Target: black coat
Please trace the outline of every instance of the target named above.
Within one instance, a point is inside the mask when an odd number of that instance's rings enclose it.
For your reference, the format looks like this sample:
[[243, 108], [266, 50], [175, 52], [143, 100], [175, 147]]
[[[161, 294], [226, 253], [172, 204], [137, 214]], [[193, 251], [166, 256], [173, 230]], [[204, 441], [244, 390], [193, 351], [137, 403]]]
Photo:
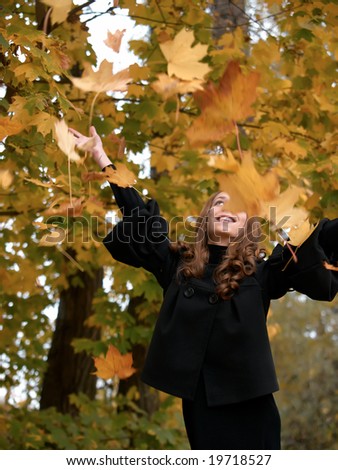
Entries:
[[169, 249], [170, 242], [167, 237], [167, 222], [160, 216], [157, 201], [151, 200], [145, 203], [135, 190], [119, 188], [111, 184], [117, 202], [123, 213], [123, 218], [106, 237], [103, 242], [114, 259], [135, 267], [142, 267], [154, 274], [164, 291], [164, 299], [150, 344], [142, 376], [142, 380], [153, 387], [179, 397], [193, 400], [200, 373], [204, 376], [208, 404], [212, 406], [238, 402], [277, 391], [278, 385], [266, 327], [266, 317], [271, 299], [281, 298], [288, 290], [294, 289], [316, 300], [332, 300], [338, 291], [338, 273], [324, 268], [323, 261], [332, 262], [337, 255], [335, 249], [338, 232], [338, 219], [331, 221], [323, 219], [312, 234], [297, 251], [298, 263], [290, 262], [285, 270], [283, 270], [290, 258], [290, 251], [285, 247], [277, 245], [268, 259], [258, 264], [254, 274], [243, 279], [238, 290], [230, 300], [221, 300], [216, 294], [212, 274], [215, 265], [208, 264], [202, 279], [188, 279], [177, 283], [176, 272], [180, 257]]

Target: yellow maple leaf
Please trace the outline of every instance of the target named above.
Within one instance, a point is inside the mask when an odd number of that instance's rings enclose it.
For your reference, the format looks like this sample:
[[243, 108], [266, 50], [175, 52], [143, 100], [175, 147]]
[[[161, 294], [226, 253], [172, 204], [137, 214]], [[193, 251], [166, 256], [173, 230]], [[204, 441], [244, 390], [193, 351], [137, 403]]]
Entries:
[[108, 167], [105, 169], [105, 173], [106, 177], [109, 182], [114, 183], [121, 187], [131, 187], [136, 183], [136, 179], [134, 174], [123, 164], [117, 162], [114, 164], [116, 168]]
[[271, 144], [280, 149], [283, 149], [284, 153], [291, 156], [303, 158], [307, 156], [307, 150], [295, 141], [281, 137], [277, 137]]
[[101, 93], [99, 92], [118, 91], [127, 91], [127, 85], [132, 81], [128, 69], [125, 69], [113, 75], [113, 64], [104, 59], [100, 65], [99, 69], [95, 72], [90, 64], [86, 63], [85, 65], [85, 69], [81, 78], [71, 78], [74, 85], [84, 91]]
[[60, 23], [64, 22], [67, 18], [69, 11], [73, 8], [73, 4], [72, 0], [41, 0], [41, 2], [48, 6], [52, 7], [51, 20], [52, 23]]
[[4, 170], [0, 170], [0, 185], [3, 189], [7, 190], [11, 185], [13, 181], [14, 178], [12, 173], [10, 170], [6, 169]]
[[258, 172], [254, 164], [251, 152], [243, 152], [243, 158], [235, 173], [217, 175], [216, 178], [219, 183], [220, 190], [224, 191], [230, 195], [230, 201], [226, 203], [228, 209], [235, 212], [244, 211], [250, 216], [262, 216], [263, 202], [275, 199], [279, 193], [279, 182], [277, 174], [272, 169], [263, 175]]
[[55, 131], [57, 143], [59, 147], [68, 157], [71, 161], [80, 162], [81, 158], [75, 149], [76, 143], [74, 135], [70, 132], [68, 127], [64, 120], [62, 120], [55, 123]]
[[116, 30], [115, 33], [111, 33], [108, 29], [107, 34], [107, 39], [103, 41], [107, 46], [108, 47], [112, 49], [117, 53], [119, 53], [122, 39], [124, 34], [127, 31], [124, 29], [122, 30]]
[[175, 77], [170, 77], [166, 74], [157, 74], [157, 80], [151, 85], [154, 90], [161, 95], [162, 95], [163, 99], [167, 99], [174, 95], [188, 93], [192, 93], [202, 89], [203, 80], [199, 80], [197, 79], [188, 81], [179, 79]]
[[22, 123], [10, 118], [11, 117], [1, 117], [0, 120], [0, 140], [2, 140], [7, 137], [7, 136], [16, 134], [20, 132], [23, 128], [24, 127]]
[[54, 130], [55, 126], [55, 125], [58, 121], [58, 119], [50, 114], [45, 112], [40, 112], [31, 117], [30, 125], [36, 125], [38, 130], [41, 134], [45, 136], [49, 134], [50, 132]]
[[262, 202], [262, 206], [261, 215], [270, 221], [271, 229], [277, 231], [281, 229], [285, 231], [288, 237], [290, 244], [294, 246], [299, 246], [307, 239], [314, 229], [316, 227], [309, 222], [309, 212], [303, 207], [296, 205], [304, 191], [303, 187], [291, 186], [274, 198], [266, 203]]
[[160, 44], [160, 48], [168, 63], [168, 75], [171, 76], [173, 75], [184, 80], [203, 79], [206, 74], [210, 71], [210, 67], [206, 64], [199, 61], [206, 55], [208, 46], [206, 45], [198, 44], [193, 47], [191, 46], [195, 40], [194, 33], [183, 29], [175, 36], [174, 40], [167, 41]]
[[128, 353], [123, 356], [118, 349], [114, 346], [110, 344], [105, 358], [99, 357], [94, 357], [94, 363], [97, 370], [94, 374], [101, 378], [105, 380], [113, 378], [117, 376], [121, 379], [125, 379], [129, 377], [135, 373], [136, 369], [132, 367], [133, 358], [132, 357], [132, 353]]
[[[289, 238], [290, 242], [293, 246], [300, 246], [312, 233], [316, 227], [316, 225], [310, 223], [308, 218], [305, 219], [303, 214], [303, 218], [299, 218], [299, 220], [296, 225], [291, 226], [290, 230], [288, 233]], [[307, 216], [308, 217], [308, 214], [306, 214]]]

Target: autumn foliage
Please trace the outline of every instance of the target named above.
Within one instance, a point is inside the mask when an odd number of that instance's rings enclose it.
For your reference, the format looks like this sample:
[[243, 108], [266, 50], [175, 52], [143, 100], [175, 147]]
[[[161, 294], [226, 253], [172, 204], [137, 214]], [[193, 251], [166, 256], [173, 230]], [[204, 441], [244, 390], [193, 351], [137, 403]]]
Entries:
[[[163, 296], [151, 274], [112, 262], [101, 243], [119, 215], [107, 181], [123, 186], [132, 186], [148, 197], [155, 197], [167, 219], [197, 215], [208, 195], [221, 188], [232, 194], [232, 209], [243, 209], [264, 219], [267, 251], [271, 250], [270, 238], [283, 243], [277, 231], [286, 230], [293, 245], [301, 244], [321, 217], [337, 217], [338, 200], [337, 115], [336, 69], [337, 65], [337, 4], [328, 0], [305, 2], [260, 0], [247, 12], [242, 12], [241, 27], [229, 27], [229, 17], [221, 34], [215, 34], [214, 21], [218, 13], [208, 0], [173, 0], [138, 2], [127, 0], [110, 2], [111, 23], [100, 47], [112, 52], [115, 59], [98, 61], [90, 41], [89, 26], [94, 15], [99, 29], [101, 15], [92, 1], [81, 7], [70, 0], [3, 1], [0, 8], [1, 108], [0, 220], [1, 226], [0, 378], [1, 386], [0, 447], [5, 448], [187, 448], [177, 402], [161, 396], [161, 409], [150, 418], [140, 406], [140, 390], [136, 382], [122, 393], [115, 382], [98, 380], [96, 401], [74, 394], [70, 399], [79, 412], [75, 420], [54, 410], [37, 410], [50, 341], [55, 330], [55, 314], [50, 320], [50, 311], [57, 305], [60, 293], [82, 283], [79, 273], [105, 268], [105, 284], [96, 292], [87, 326], [100, 330], [100, 338], [74, 338], [71, 346], [75, 352], [94, 358], [98, 376], [105, 380], [118, 376], [123, 384], [138, 375], [129, 352], [138, 347], [146, 348]], [[287, 448], [335, 448], [337, 417], [333, 411], [337, 399], [336, 348], [337, 337], [332, 334], [337, 326], [335, 307], [313, 306], [308, 322], [301, 313], [309, 308], [307, 302], [294, 297], [283, 304], [285, 315], [271, 315], [273, 344], [282, 367], [280, 380], [287, 391], [298, 393], [296, 413], [282, 396], [282, 411], [289, 426], [285, 440]], [[90, 159], [86, 148], [77, 148], [68, 127], [72, 127], [88, 135], [90, 126], [94, 125], [115, 165], [102, 174]], [[291, 332], [295, 355], [306, 342], [308, 357], [292, 371], [293, 358], [286, 356]], [[320, 399], [319, 416], [310, 410], [295, 423], [292, 413], [300, 414], [302, 393], [307, 401]], [[129, 29], [113, 21], [126, 13], [125, 8], [136, 24]], [[306, 387], [294, 388], [293, 377], [308, 385], [309, 374], [314, 385], [312, 396]], [[135, 54], [132, 65], [119, 67], [119, 60], [129, 51]], [[186, 227], [173, 225], [171, 236], [184, 234]], [[282, 324], [291, 316], [295, 323], [292, 332]], [[318, 384], [327, 383], [325, 397]]]

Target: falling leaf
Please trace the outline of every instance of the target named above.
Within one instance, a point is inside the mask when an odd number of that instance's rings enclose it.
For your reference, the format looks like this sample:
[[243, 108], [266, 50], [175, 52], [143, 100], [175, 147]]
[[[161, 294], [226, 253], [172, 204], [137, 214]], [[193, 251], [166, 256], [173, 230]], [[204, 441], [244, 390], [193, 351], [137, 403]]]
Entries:
[[187, 133], [188, 138], [191, 144], [197, 146], [216, 140], [222, 140], [226, 134], [234, 130], [237, 122], [244, 120], [253, 114], [252, 104], [255, 102], [259, 75], [257, 72], [251, 72], [245, 76], [242, 72], [240, 66], [237, 62], [232, 61], [228, 65], [218, 85], [212, 82], [207, 85], [203, 91], [198, 91], [193, 95], [201, 110], [201, 115], [196, 119]]
[[195, 39], [193, 32], [182, 29], [175, 37], [173, 40], [167, 41], [160, 44], [160, 48], [168, 63], [168, 75], [170, 76], [174, 75], [178, 78], [185, 80], [202, 79], [210, 70], [208, 65], [199, 61], [207, 54], [208, 45], [197, 44], [193, 47], [191, 47]]
[[105, 172], [107, 176], [107, 180], [112, 183], [114, 183], [121, 187], [128, 187], [132, 186], [136, 183], [136, 179], [134, 175], [126, 166], [118, 162], [114, 164], [116, 168], [115, 170], [111, 167], [106, 167]]
[[75, 150], [76, 143], [75, 138], [72, 133], [70, 133], [67, 125], [64, 120], [62, 120], [55, 123], [55, 131], [57, 143], [59, 147], [68, 157], [71, 161], [79, 162], [81, 159], [77, 152]]
[[110, 344], [105, 358], [98, 357], [94, 357], [94, 363], [97, 370], [94, 374], [101, 378], [105, 380], [113, 378], [117, 376], [121, 379], [125, 379], [129, 377], [135, 373], [136, 369], [132, 367], [133, 358], [132, 357], [132, 353], [128, 353], [123, 356], [116, 347]]
[[52, 7], [51, 20], [52, 23], [60, 23], [64, 22], [67, 18], [68, 14], [71, 10], [73, 6], [73, 4], [72, 0], [41, 0], [41, 2], [48, 6]]
[[156, 77], [159, 78], [151, 85], [154, 90], [161, 95], [165, 100], [177, 94], [192, 93], [202, 89], [203, 80], [197, 80], [183, 81], [175, 77], [170, 77], [166, 74], [160, 74]]
[[117, 53], [119, 53], [120, 48], [122, 39], [124, 34], [126, 31], [125, 29], [123, 30], [116, 30], [115, 33], [111, 33], [108, 29], [107, 34], [107, 39], [103, 41], [108, 47], [112, 49]]
[[90, 64], [85, 64], [85, 69], [81, 78], [76, 78], [74, 77], [71, 79], [74, 85], [84, 91], [101, 93], [99, 92], [118, 91], [127, 91], [127, 85], [132, 80], [129, 74], [129, 70], [125, 69], [113, 75], [113, 64], [103, 59], [97, 72], [95, 72]]
[[279, 191], [275, 197], [265, 200], [262, 204], [261, 215], [269, 220], [275, 229], [282, 228], [284, 229], [297, 222], [297, 217], [301, 214], [291, 213], [299, 199], [301, 194], [304, 190], [302, 188], [295, 186], [291, 186], [281, 193]]
[[243, 152], [243, 159], [236, 172], [229, 174], [221, 174], [216, 176], [220, 189], [229, 194], [230, 200], [226, 207], [235, 212], [244, 211], [250, 216], [257, 216], [262, 215], [263, 209], [263, 202], [274, 200], [279, 195], [279, 183], [277, 174], [272, 169], [263, 175], [258, 172], [254, 164], [251, 152]]
[[6, 190], [10, 187], [12, 183], [14, 178], [12, 173], [10, 170], [6, 169], [7, 170], [0, 170], [0, 184], [3, 189]]
[[4, 140], [7, 136], [17, 134], [22, 131], [24, 127], [22, 123], [15, 121], [9, 117], [1, 117], [0, 120], [0, 140]]
[[294, 246], [300, 246], [311, 234], [315, 227], [309, 221], [309, 212], [303, 207], [297, 207], [296, 205], [304, 191], [303, 187], [291, 186], [276, 197], [266, 203], [262, 203], [261, 215], [270, 221], [271, 229], [277, 231], [280, 229], [284, 230], [287, 234], [290, 244]]

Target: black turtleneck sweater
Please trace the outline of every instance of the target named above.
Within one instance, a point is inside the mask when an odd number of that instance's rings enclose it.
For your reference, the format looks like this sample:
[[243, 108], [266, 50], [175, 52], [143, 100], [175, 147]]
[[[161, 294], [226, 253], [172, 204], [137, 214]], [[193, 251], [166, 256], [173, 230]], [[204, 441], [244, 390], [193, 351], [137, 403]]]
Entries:
[[227, 246], [208, 244], [209, 254], [209, 259], [208, 264], [216, 265], [220, 263], [224, 254], [226, 253], [227, 247]]

